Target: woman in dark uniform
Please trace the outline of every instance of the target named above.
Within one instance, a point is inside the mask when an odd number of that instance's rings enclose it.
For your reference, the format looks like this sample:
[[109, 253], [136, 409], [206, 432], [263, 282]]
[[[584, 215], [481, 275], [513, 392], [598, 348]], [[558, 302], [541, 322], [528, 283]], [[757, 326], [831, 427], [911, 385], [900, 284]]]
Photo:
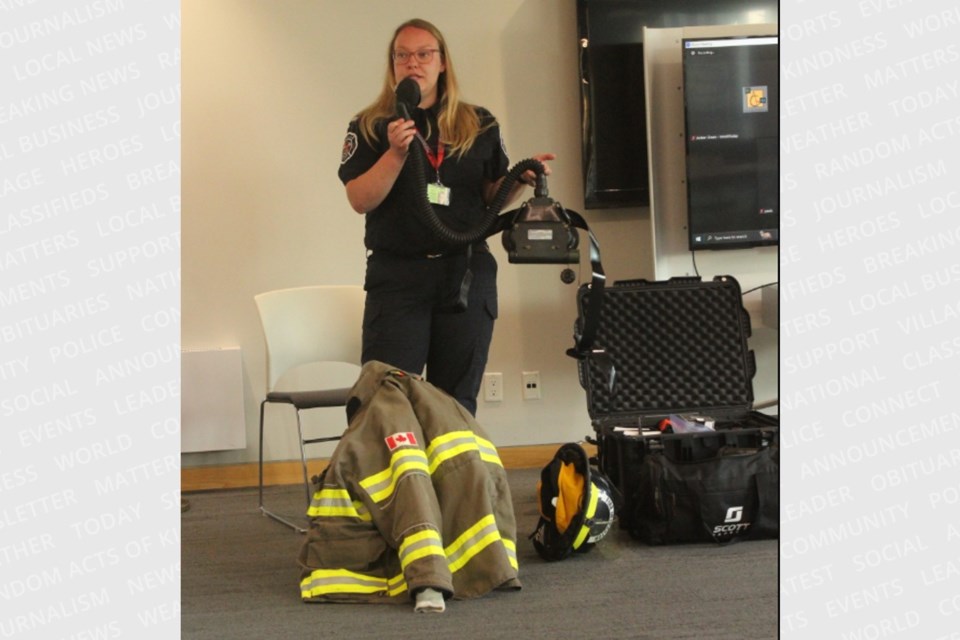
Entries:
[[[451, 57], [442, 34], [428, 21], [415, 19], [398, 26], [390, 43], [385, 81], [379, 97], [350, 123], [344, 145], [339, 175], [353, 210], [366, 215], [365, 245], [368, 250], [365, 289], [367, 293], [363, 325], [363, 361], [378, 360], [416, 374], [424, 371], [429, 382], [453, 395], [473, 416], [497, 313], [496, 262], [484, 241], [473, 244], [469, 267], [473, 274], [466, 311], [450, 313], [449, 306], [462, 282], [467, 266], [467, 247], [453, 247], [439, 239], [416, 216], [403, 192], [412, 172], [405, 164], [412, 144], [423, 148], [427, 183], [416, 187], [425, 190], [438, 218], [452, 230], [465, 231], [476, 228], [509, 168], [499, 125], [489, 110], [462, 102]], [[418, 83], [422, 99], [409, 120], [397, 117], [395, 90], [398, 83], [409, 77]], [[533, 171], [527, 171], [511, 192], [508, 202], [534, 181]], [[556, 157], [546, 152], [532, 157], [543, 163]]]

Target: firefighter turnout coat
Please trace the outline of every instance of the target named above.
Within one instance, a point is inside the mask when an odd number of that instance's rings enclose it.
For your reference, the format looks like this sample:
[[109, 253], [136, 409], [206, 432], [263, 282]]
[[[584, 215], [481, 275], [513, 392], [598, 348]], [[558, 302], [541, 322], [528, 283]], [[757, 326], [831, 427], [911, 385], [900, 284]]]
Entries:
[[312, 523], [300, 553], [302, 599], [308, 602], [407, 602], [417, 590], [428, 586], [456, 599], [479, 597], [494, 589], [519, 589], [515, 518], [507, 477], [497, 452], [475, 419], [452, 397], [418, 377], [375, 361], [365, 364], [351, 394], [347, 409], [349, 425], [318, 483], [308, 511]]

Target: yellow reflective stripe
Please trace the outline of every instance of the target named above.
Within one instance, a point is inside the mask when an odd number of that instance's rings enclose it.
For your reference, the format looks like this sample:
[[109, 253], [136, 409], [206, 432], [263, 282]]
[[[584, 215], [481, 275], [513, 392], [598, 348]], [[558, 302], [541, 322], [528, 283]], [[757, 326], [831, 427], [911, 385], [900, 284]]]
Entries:
[[446, 560], [440, 533], [433, 529], [427, 529], [408, 536], [401, 543], [398, 551], [401, 565], [404, 570], [410, 563], [427, 556], [435, 555]]
[[449, 569], [453, 573], [463, 567], [474, 557], [491, 544], [501, 542], [509, 562], [514, 569], [518, 569], [518, 565], [515, 542], [502, 537], [497, 527], [495, 517], [491, 514], [481, 519], [465, 531], [452, 543], [443, 549], [438, 543], [442, 540], [440, 534], [434, 530], [425, 530], [409, 536], [401, 543], [399, 551], [401, 565], [405, 570], [409, 563], [429, 555], [445, 556]]
[[444, 450], [431, 460], [430, 465], [430, 470], [431, 474], [434, 473], [439, 466], [446, 461], [463, 453], [471, 451], [479, 451], [475, 442], [468, 442]]
[[485, 461], [502, 467], [503, 465], [499, 457], [495, 446], [489, 441], [478, 436], [475, 436], [480, 448], [481, 459]]
[[511, 540], [505, 537], [501, 536], [501, 541], [505, 549], [509, 561], [512, 567], [517, 571], [519, 568], [516, 550], [516, 544]]
[[495, 524], [495, 519], [493, 515], [489, 514], [478, 521], [459, 536], [456, 540], [446, 547], [446, 552], [448, 556], [452, 556], [472, 537], [480, 530], [492, 524]]
[[448, 564], [451, 572], [455, 572], [462, 567], [485, 548], [491, 544], [501, 539], [500, 533], [497, 528], [494, 516], [491, 514], [481, 519], [457, 538], [454, 542], [445, 549], [448, 560]]
[[349, 492], [345, 489], [341, 488], [331, 488], [327, 487], [315, 492], [312, 497], [313, 499], [318, 501], [323, 500], [350, 500]]
[[350, 517], [357, 518], [363, 521], [372, 521], [372, 516], [360, 501], [352, 500], [348, 491], [340, 488], [325, 488], [314, 493], [310, 506], [307, 511], [307, 515], [311, 517]]
[[352, 505], [348, 507], [320, 506], [312, 506], [307, 510], [307, 515], [313, 517], [327, 516], [328, 517], [359, 517], [359, 515], [353, 507]]
[[455, 443], [459, 443], [463, 446], [469, 447], [476, 444], [472, 437], [472, 432], [466, 431], [453, 431], [437, 437], [432, 440], [426, 451], [429, 462], [429, 469], [432, 474], [441, 463], [453, 456], [452, 450], [455, 446]]
[[599, 492], [596, 486], [591, 483], [590, 491], [591, 497], [586, 510], [586, 519], [592, 519], [596, 514], [597, 507], [599, 502]]
[[428, 457], [432, 456], [435, 450], [454, 440], [459, 439], [472, 434], [472, 432], [467, 430], [461, 430], [457, 431], [453, 431], [437, 436], [431, 440], [430, 444], [426, 450]]
[[572, 546], [573, 549], [578, 549], [583, 543], [587, 536], [589, 532], [589, 528], [585, 526], [581, 526], [581, 528]]
[[397, 482], [406, 474], [418, 471], [422, 471], [425, 475], [429, 475], [429, 470], [425, 462], [417, 460], [410, 460], [399, 465], [394, 469], [389, 483], [380, 490], [370, 493], [371, 498], [376, 502], [382, 502], [392, 495], [396, 487]]
[[502, 467], [502, 463], [499, 458], [496, 449], [491, 442], [477, 436], [474, 432], [466, 430], [448, 432], [432, 440], [430, 445], [427, 449], [427, 454], [429, 461], [429, 469], [431, 474], [442, 464], [448, 460], [461, 454], [472, 451], [476, 451], [482, 460]]
[[462, 555], [453, 562], [449, 563], [451, 572], [455, 572], [461, 568], [466, 564], [475, 556], [488, 546], [500, 540], [500, 536], [499, 531], [494, 531], [489, 533], [472, 545], [464, 549]]
[[375, 502], [381, 502], [392, 495], [398, 481], [407, 473], [423, 472], [425, 475], [429, 475], [426, 456], [421, 449], [405, 448], [395, 451], [391, 457], [390, 466], [382, 471], [361, 480], [360, 485], [365, 490]]
[[309, 576], [301, 581], [301, 593], [303, 598], [314, 597], [336, 593], [356, 593], [373, 594], [387, 591], [388, 581], [382, 578], [358, 573], [343, 569], [320, 569], [312, 571]]
[[405, 537], [399, 546], [399, 551], [402, 555], [406, 549], [415, 544], [423, 540], [432, 540], [441, 541], [441, 537], [438, 531], [431, 529], [425, 529], [409, 536]]
[[363, 507], [362, 503], [358, 502], [354, 502], [350, 507], [328, 507], [324, 506], [312, 507], [306, 512], [309, 517], [346, 517], [355, 518], [364, 522], [372, 522], [372, 515], [366, 511], [360, 511]]
[[419, 548], [412, 551], [401, 559], [402, 568], [405, 569], [408, 564], [425, 557], [433, 555], [445, 559], [443, 547], [438, 544], [436, 545], [430, 545]]
[[[586, 510], [584, 521], [593, 518], [596, 512], [598, 501], [598, 492], [595, 486], [590, 486], [590, 500]], [[578, 549], [586, 539], [589, 533], [589, 526], [583, 524], [573, 544], [573, 549]]]
[[390, 596], [395, 596], [407, 591], [407, 586], [402, 573], [401, 575], [396, 576], [388, 581], [388, 587], [387, 594]]
[[[518, 570], [515, 541], [502, 537], [496, 526], [495, 517], [491, 514], [480, 520], [458, 537], [456, 541], [446, 548], [442, 548], [440, 533], [433, 529], [425, 529], [405, 538], [401, 543], [398, 551], [403, 571], [412, 562], [428, 555], [435, 555], [446, 558], [451, 573], [456, 572], [484, 549], [498, 540], [502, 543], [511, 566]], [[300, 582], [302, 598], [321, 597], [325, 595], [343, 593], [400, 595], [408, 589], [402, 573], [389, 579], [359, 573], [343, 569], [317, 569]]]
[[405, 448], [396, 451], [391, 457], [390, 462], [387, 468], [373, 475], [361, 480], [360, 484], [365, 490], [371, 487], [384, 482], [392, 476], [395, 465], [401, 460], [408, 457], [416, 458], [425, 457], [421, 450], [412, 448]]
[[370, 594], [385, 593], [390, 596], [397, 596], [408, 589], [402, 574], [389, 579], [372, 576], [350, 571], [345, 569], [319, 569], [313, 571], [309, 576], [301, 581], [301, 593], [303, 598], [307, 598], [339, 593], [355, 593]]

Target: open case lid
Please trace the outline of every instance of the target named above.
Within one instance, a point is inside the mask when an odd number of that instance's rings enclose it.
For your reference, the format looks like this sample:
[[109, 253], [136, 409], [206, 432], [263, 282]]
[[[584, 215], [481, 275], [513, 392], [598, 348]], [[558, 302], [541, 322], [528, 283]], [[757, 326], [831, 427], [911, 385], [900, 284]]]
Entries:
[[[618, 282], [605, 289], [601, 317], [594, 348], [604, 350], [612, 366], [614, 385], [609, 387], [609, 372], [603, 357], [590, 357], [578, 362], [580, 381], [587, 393], [588, 411], [594, 424], [638, 425], [643, 418], [679, 413], [699, 413], [718, 417], [750, 410], [753, 400], [752, 380], [756, 370], [755, 358], [747, 343], [751, 330], [750, 318], [744, 307], [739, 283], [732, 276], [717, 276], [711, 282], [689, 277], [658, 281], [635, 280]], [[591, 291], [585, 284], [578, 292], [578, 333]]]

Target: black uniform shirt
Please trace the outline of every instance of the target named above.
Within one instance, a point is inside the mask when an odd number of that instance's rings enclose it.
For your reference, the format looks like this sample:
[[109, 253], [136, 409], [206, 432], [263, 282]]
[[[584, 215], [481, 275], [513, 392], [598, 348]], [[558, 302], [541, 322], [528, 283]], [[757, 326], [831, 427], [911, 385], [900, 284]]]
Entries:
[[[509, 162], [503, 143], [499, 126], [490, 112], [477, 107], [481, 128], [494, 123], [480, 134], [469, 151], [461, 157], [451, 155], [448, 147], [439, 169], [440, 182], [451, 189], [450, 206], [433, 205], [433, 210], [441, 221], [454, 231], [468, 231], [481, 222], [486, 212], [483, 196], [483, 187], [486, 180], [495, 181], [507, 173]], [[414, 178], [409, 157], [394, 186], [381, 204], [366, 214], [365, 246], [369, 249], [387, 251], [398, 255], [415, 256], [438, 253], [449, 249], [415, 214], [402, 192], [402, 185]], [[366, 142], [355, 119], [350, 123], [344, 143], [339, 177], [344, 184], [368, 171], [389, 147], [384, 120], [378, 127], [379, 140], [372, 145]], [[437, 119], [438, 104], [426, 110], [416, 109], [412, 115], [419, 131], [425, 136], [431, 152], [436, 156], [438, 132]], [[426, 157], [422, 157], [427, 182], [436, 182], [437, 174]], [[425, 155], [421, 143], [414, 137], [410, 151]], [[426, 184], [417, 187], [425, 191]]]

